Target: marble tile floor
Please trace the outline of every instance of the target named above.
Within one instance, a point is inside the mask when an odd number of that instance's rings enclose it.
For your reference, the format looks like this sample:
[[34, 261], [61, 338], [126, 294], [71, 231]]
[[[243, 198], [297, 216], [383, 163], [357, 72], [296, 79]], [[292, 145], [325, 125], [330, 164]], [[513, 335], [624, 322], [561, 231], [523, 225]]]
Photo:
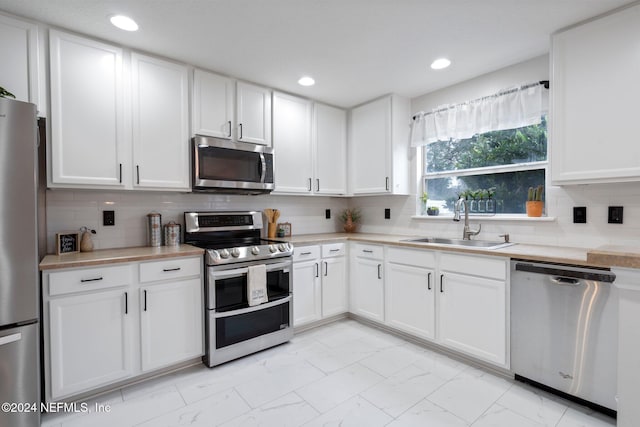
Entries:
[[[603, 427], [615, 425], [615, 420], [531, 387], [502, 378], [349, 319], [346, 319], [298, 334], [289, 343], [210, 369], [202, 365], [192, 367], [99, 396], [87, 402], [88, 412], [44, 414], [42, 425], [49, 427], [90, 427], [249, 426], [360, 426], [503, 427]], [[110, 412], [96, 411], [96, 404], [109, 408]]]

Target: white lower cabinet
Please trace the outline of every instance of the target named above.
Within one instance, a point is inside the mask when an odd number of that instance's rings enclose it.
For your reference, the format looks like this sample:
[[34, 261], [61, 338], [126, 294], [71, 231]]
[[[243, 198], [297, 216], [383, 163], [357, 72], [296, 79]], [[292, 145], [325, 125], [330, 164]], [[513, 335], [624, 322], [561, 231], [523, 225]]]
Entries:
[[50, 371], [51, 398], [55, 399], [91, 389], [102, 385], [129, 377], [133, 374], [131, 335], [135, 314], [130, 311], [131, 305], [129, 299], [131, 295], [125, 287], [92, 293], [66, 296], [54, 299], [49, 302], [49, 318], [44, 320], [49, 325]]
[[436, 318], [435, 303], [435, 282], [436, 278], [435, 267], [435, 253], [431, 251], [411, 250], [390, 247], [387, 252], [386, 263], [386, 290], [385, 301], [386, 323], [390, 326], [419, 337], [433, 340], [436, 336], [435, 331]]
[[384, 297], [383, 256], [383, 247], [374, 245], [354, 244], [352, 253], [351, 266], [352, 277], [350, 285], [351, 294], [350, 305], [350, 311], [357, 315], [380, 323], [384, 322]]
[[43, 271], [43, 319], [45, 366], [45, 402], [52, 402], [65, 399], [122, 381], [134, 378], [140, 374], [179, 363], [203, 355], [202, 257], [169, 258], [159, 261], [111, 264], [107, 266]]
[[201, 355], [203, 351], [203, 308], [201, 295], [202, 291], [201, 279], [197, 278], [188, 280], [158, 284], [144, 287], [140, 289], [141, 306], [141, 363], [142, 371], [148, 371], [166, 366]]
[[506, 259], [441, 253], [437, 298], [438, 312], [438, 340], [441, 344], [503, 367], [508, 367], [507, 350], [507, 299], [507, 285], [508, 263]]
[[301, 326], [332, 316], [347, 312], [348, 306], [346, 279], [345, 244], [341, 243], [299, 247], [295, 248], [293, 268], [293, 296], [294, 326]]

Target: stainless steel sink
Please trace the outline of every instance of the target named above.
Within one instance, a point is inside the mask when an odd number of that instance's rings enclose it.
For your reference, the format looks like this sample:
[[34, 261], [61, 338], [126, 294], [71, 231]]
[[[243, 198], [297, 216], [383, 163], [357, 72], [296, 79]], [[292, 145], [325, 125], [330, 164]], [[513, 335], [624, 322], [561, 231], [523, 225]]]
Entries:
[[509, 243], [492, 241], [474, 240], [451, 239], [447, 238], [431, 237], [423, 237], [421, 238], [404, 239], [405, 242], [418, 243], [432, 244], [453, 246], [462, 247], [473, 247], [492, 250], [514, 245], [514, 243]]

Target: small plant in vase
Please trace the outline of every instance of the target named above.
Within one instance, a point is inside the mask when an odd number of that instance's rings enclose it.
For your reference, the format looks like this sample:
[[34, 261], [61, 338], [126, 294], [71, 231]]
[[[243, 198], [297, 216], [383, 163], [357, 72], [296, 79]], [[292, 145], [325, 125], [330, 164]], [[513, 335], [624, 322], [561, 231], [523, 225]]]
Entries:
[[435, 216], [439, 215], [439, 208], [434, 206], [430, 206], [432, 207], [428, 207], [426, 211], [428, 216]]
[[526, 210], [527, 216], [532, 217], [541, 217], [544, 207], [544, 202], [542, 201], [542, 197], [544, 190], [544, 185], [539, 185], [536, 187], [529, 187], [526, 205]]
[[359, 209], [353, 208], [348, 208], [341, 213], [340, 218], [343, 224], [344, 231], [348, 233], [355, 232], [360, 221], [362, 217]]
[[424, 215], [424, 214], [427, 210], [428, 192], [423, 192], [422, 196], [420, 197], [421, 203], [421, 214]]

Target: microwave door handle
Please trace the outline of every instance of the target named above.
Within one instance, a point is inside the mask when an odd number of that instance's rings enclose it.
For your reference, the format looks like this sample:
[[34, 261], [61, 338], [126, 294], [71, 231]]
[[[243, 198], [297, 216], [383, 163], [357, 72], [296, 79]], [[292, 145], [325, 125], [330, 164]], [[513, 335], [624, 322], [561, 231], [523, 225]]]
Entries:
[[260, 178], [260, 182], [263, 183], [265, 182], [266, 174], [266, 160], [264, 154], [265, 153], [260, 153], [260, 163], [259, 168]]

